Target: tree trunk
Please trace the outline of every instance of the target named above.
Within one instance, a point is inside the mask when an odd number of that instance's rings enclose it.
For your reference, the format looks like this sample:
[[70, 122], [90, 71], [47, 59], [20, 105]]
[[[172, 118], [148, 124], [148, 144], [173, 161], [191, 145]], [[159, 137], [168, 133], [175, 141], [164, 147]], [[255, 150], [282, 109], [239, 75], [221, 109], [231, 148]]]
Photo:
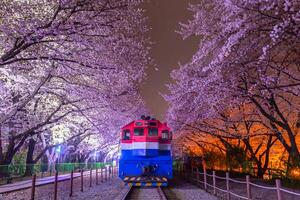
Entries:
[[26, 168], [24, 176], [32, 176], [34, 172], [34, 166], [35, 162], [33, 158], [35, 146], [36, 145], [36, 141], [35, 140], [31, 138], [29, 141], [27, 154], [26, 161]]
[[9, 142], [6, 153], [5, 154], [0, 162], [1, 167], [0, 168], [0, 178], [12, 176], [11, 175], [9, 171], [9, 165], [11, 164], [14, 154], [15, 156], [14, 149], [15, 145], [15, 141], [13, 137], [10, 137], [9, 140]]
[[291, 148], [290, 153], [289, 151], [289, 156], [287, 166], [287, 175], [290, 176], [293, 169], [300, 169], [300, 154], [297, 148]]
[[263, 178], [263, 176], [265, 172], [265, 170], [260, 166], [263, 164], [259, 163], [261, 164], [257, 164], [257, 177], [259, 178]]

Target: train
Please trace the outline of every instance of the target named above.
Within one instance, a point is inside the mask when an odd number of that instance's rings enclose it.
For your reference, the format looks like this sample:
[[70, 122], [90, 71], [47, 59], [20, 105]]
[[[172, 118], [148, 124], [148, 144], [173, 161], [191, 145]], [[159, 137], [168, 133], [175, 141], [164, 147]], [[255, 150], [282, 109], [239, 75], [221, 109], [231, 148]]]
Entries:
[[149, 116], [141, 116], [140, 119], [133, 121], [123, 127], [122, 127], [120, 135], [120, 147], [119, 168], [119, 172], [118, 176], [125, 182], [125, 185], [136, 186], [167, 186], [169, 181], [172, 179], [173, 175], [171, 151], [172, 132], [166, 123], [162, 123], [158, 120]]

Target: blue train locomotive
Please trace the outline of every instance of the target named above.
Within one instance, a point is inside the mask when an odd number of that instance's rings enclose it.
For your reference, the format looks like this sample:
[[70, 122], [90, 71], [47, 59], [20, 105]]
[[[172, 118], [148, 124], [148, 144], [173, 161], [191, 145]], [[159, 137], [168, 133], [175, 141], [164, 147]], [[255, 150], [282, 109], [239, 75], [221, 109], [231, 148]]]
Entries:
[[166, 123], [161, 123], [160, 121], [153, 118], [142, 116], [140, 120], [133, 121], [122, 128], [121, 137], [121, 155], [119, 161], [119, 176], [126, 184], [134, 186], [167, 186], [168, 180], [172, 178], [172, 169], [171, 146], [172, 134]]

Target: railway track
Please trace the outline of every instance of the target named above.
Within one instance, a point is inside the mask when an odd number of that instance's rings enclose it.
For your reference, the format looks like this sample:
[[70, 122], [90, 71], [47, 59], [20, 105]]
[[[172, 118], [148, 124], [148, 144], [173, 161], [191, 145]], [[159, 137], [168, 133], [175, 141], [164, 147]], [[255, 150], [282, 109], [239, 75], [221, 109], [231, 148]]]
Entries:
[[161, 187], [135, 187], [131, 186], [125, 194], [122, 200], [168, 200], [167, 196], [166, 195]]

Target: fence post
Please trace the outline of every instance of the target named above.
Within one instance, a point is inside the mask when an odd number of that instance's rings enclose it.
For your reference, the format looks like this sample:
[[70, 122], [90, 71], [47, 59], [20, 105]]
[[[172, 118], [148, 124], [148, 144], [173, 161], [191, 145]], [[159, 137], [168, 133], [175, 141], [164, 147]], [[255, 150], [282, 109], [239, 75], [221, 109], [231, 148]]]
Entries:
[[281, 191], [280, 192], [281, 187], [281, 183], [280, 179], [276, 179], [276, 183], [277, 197], [278, 200], [282, 200]]
[[215, 171], [213, 171], [213, 194], [216, 195], [216, 182]]
[[230, 173], [226, 172], [226, 185], [227, 195], [227, 199], [230, 200], [230, 196], [229, 185], [229, 174]]
[[101, 166], [101, 175], [100, 173], [101, 177], [101, 182], [103, 182], [103, 168]]
[[109, 166], [108, 169], [108, 179], [109, 179], [113, 178], [111, 176], [111, 166]]
[[57, 194], [58, 180], [58, 171], [56, 171], [55, 174], [54, 190], [54, 200], [57, 200]]
[[111, 180], [113, 177], [113, 166], [110, 166]]
[[105, 181], [107, 181], [107, 167], [105, 167]]
[[197, 175], [196, 173], [197, 180], [197, 185], [199, 182], [199, 170], [197, 166], [196, 171]]
[[71, 197], [73, 193], [73, 170], [71, 171], [70, 184], [70, 192], [69, 196]]
[[247, 192], [247, 196], [248, 200], [252, 199], [251, 198], [251, 190], [250, 181], [250, 177], [248, 174], [246, 177], [246, 182]]
[[204, 178], [204, 188], [206, 192], [207, 190], [207, 179], [206, 172], [206, 168], [203, 164]]
[[112, 179], [113, 177], [113, 166], [110, 166], [110, 175]]
[[98, 185], [98, 168], [96, 168], [96, 185]]
[[114, 172], [115, 169], [113, 165], [112, 167], [112, 177], [116, 176], [115, 175], [115, 170]]
[[83, 169], [81, 169], [81, 192], [83, 192]]
[[36, 174], [33, 174], [32, 178], [32, 182], [31, 195], [31, 200], [34, 200], [35, 198], [35, 193], [36, 179]]
[[92, 187], [92, 167], [90, 170], [90, 187]]

